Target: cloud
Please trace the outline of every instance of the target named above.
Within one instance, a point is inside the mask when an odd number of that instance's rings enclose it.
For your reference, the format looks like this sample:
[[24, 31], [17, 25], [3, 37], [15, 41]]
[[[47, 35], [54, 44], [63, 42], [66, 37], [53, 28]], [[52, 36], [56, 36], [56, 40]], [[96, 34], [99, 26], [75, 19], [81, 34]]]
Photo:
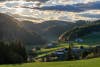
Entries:
[[[30, 8], [32, 9], [28, 8], [20, 7], [23, 6], [32, 7], [36, 5], [37, 2], [36, 1], [34, 2], [29, 2], [31, 1], [27, 2], [23, 1], [24, 2], [18, 1], [9, 1], [9, 2], [7, 1], [3, 3], [1, 1], [0, 6], [0, 12], [1, 12], [14, 15], [15, 17], [15, 14], [17, 18], [21, 19], [22, 17], [22, 19], [33, 20], [31, 21], [38, 19], [39, 21], [56, 20], [63, 20], [68, 21], [83, 20], [87, 20], [100, 19], [100, 1], [88, 0], [51, 0], [44, 2], [43, 4], [43, 1], [41, 6], [37, 6], [37, 8], [36, 9]], [[49, 2], [52, 1], [52, 4]], [[83, 1], [85, 2], [82, 2]], [[34, 19], [35, 18], [37, 19]]]
[[36, 9], [43, 10], [50, 10], [63, 11], [68, 11], [75, 12], [79, 12], [87, 10], [91, 10], [100, 9], [100, 1], [95, 1], [97, 2], [90, 2], [85, 4], [83, 3], [74, 4], [70, 5], [59, 5], [47, 6], [43, 6], [39, 8]]
[[44, 6], [48, 6], [59, 5], [68, 5], [80, 3], [87, 3], [91, 2], [100, 1], [100, 0], [51, 0], [47, 1], [45, 4], [44, 2]]
[[100, 16], [100, 10], [89, 10], [91, 11], [87, 11], [79, 13], [78, 14], [79, 16], [91, 18], [98, 18], [99, 20]]
[[45, 6], [38, 8], [35, 9], [44, 10], [49, 10], [62, 11], [67, 11], [78, 12], [83, 11], [83, 10], [79, 8], [72, 5], [57, 5], [53, 6]]

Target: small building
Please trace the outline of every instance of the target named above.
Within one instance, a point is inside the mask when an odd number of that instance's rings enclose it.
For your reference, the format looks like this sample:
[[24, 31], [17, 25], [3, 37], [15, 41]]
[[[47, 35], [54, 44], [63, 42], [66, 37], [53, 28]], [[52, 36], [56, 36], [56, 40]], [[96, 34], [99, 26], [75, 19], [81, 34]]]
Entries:
[[84, 42], [84, 40], [80, 38], [76, 38], [75, 41], [78, 42]]
[[48, 43], [46, 48], [53, 48], [57, 46], [57, 43], [55, 42], [50, 42], [52, 43]]

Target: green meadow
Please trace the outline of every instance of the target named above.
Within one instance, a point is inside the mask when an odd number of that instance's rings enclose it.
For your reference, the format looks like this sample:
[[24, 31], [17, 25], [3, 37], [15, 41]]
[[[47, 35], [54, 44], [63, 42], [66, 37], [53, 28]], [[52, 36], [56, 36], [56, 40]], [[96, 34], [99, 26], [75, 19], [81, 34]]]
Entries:
[[96, 58], [92, 59], [84, 60], [70, 61], [56, 62], [37, 62], [29, 63], [21, 64], [11, 65], [13, 64], [9, 65], [0, 65], [0, 67], [100, 67], [100, 58]]

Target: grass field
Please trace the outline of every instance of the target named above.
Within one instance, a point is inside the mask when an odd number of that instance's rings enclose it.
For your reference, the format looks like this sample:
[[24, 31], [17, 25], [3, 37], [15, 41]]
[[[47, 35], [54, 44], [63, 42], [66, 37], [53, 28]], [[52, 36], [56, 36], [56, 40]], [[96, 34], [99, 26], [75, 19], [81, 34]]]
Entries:
[[[100, 67], [100, 58], [95, 58], [93, 59], [84, 60], [72, 61], [64, 61], [60, 62], [62, 61], [58, 62], [39, 62], [27, 63], [23, 64], [9, 65], [0, 65], [0, 67]], [[97, 35], [93, 34], [89, 35], [82, 38], [86, 41], [83, 43], [74, 43], [74, 45], [78, 46], [85, 45], [83, 46], [88, 47], [90, 45], [98, 45], [100, 42], [99, 43], [100, 39], [100, 33], [95, 34]], [[53, 52], [61, 48], [69, 47], [68, 46], [68, 44], [66, 43], [64, 43], [54, 48], [46, 49], [40, 49], [42, 50], [38, 51], [39, 53], [38, 57], [40, 57]]]
[[0, 65], [0, 67], [100, 67], [100, 58], [96, 58], [94, 59], [82, 60], [74, 61], [70, 61], [56, 62], [39, 62], [29, 63], [23, 64], [9, 65]]
[[90, 45], [100, 45], [100, 32], [92, 34], [82, 37], [84, 38], [82, 38], [84, 41], [85, 42], [80, 44]]
[[[83, 47], [88, 47], [93, 46], [100, 45], [100, 32], [96, 33], [90, 34], [81, 38], [85, 41], [81, 43], [75, 42], [73, 42], [73, 45], [76, 47], [85, 46]], [[38, 56], [35, 58], [39, 58], [45, 56], [54, 52], [57, 50], [61, 49], [62, 48], [68, 48], [69, 46], [69, 44], [67, 43], [61, 43], [63, 42], [59, 43], [60, 44], [53, 48], [47, 48], [49, 49], [42, 48], [41, 50], [37, 51]]]

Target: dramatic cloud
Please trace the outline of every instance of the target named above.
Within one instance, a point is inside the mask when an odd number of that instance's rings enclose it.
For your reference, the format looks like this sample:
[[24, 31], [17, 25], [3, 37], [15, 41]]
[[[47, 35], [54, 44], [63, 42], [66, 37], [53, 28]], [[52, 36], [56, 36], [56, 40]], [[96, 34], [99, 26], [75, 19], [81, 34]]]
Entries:
[[18, 19], [25, 20], [29, 20], [39, 22], [49, 20], [62, 20], [69, 21], [84, 20], [93, 20], [100, 19], [100, 0], [26, 0], [28, 1], [23, 0], [19, 1], [17, 0], [15, 1], [8, 1], [0, 2], [0, 12], [8, 14], [14, 16]]
[[44, 5], [45, 6], [49, 5], [47, 6], [59, 5], [65, 5], [63, 4], [67, 5], [66, 4], [68, 5], [80, 3], [86, 3], [98, 1], [100, 0], [51, 0], [47, 1]]
[[100, 1], [96, 1], [96, 2], [82, 3], [75, 4], [69, 5], [61, 5], [47, 6], [43, 6], [39, 8], [36, 9], [45, 10], [50, 10], [63, 11], [67, 11], [78, 12], [87, 10], [91, 10], [100, 9]]

